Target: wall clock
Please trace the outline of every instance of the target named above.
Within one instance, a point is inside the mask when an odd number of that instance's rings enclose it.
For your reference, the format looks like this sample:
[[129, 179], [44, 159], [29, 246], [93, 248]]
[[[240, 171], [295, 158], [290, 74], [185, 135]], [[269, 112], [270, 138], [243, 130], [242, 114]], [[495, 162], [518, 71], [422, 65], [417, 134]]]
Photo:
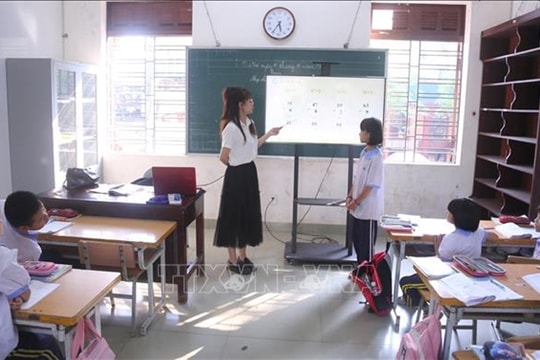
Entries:
[[274, 7], [268, 11], [265, 15], [263, 19], [263, 28], [266, 34], [270, 37], [277, 40], [282, 40], [290, 36], [293, 32], [295, 28], [295, 18], [293, 14], [289, 9], [282, 7]]

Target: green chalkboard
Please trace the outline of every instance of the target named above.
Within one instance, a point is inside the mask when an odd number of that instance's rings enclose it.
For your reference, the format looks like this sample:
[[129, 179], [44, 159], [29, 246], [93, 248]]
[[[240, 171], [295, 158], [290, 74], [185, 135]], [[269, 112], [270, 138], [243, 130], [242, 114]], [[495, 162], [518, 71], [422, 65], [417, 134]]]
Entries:
[[[252, 117], [256, 123], [259, 134], [265, 131], [265, 105], [266, 75], [324, 76], [347, 77], [386, 77], [386, 50], [368, 50], [264, 49], [200, 48], [189, 48], [187, 54], [187, 94], [188, 98], [187, 109], [187, 147], [189, 153], [220, 153], [220, 139], [218, 131], [218, 124], [222, 109], [221, 90], [228, 86], [240, 86], [250, 90], [256, 103]], [[348, 146], [328, 144], [302, 144], [297, 147], [300, 156], [334, 157], [348, 157]], [[259, 150], [260, 155], [293, 156], [295, 151], [295, 144], [266, 143]]]

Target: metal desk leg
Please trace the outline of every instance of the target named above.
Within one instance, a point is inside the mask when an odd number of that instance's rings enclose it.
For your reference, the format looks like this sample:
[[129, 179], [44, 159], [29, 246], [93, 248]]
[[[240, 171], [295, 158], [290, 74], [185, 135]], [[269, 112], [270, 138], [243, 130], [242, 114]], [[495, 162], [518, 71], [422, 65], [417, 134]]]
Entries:
[[[401, 267], [401, 263], [405, 256], [405, 244], [402, 242], [393, 241], [391, 245], [394, 260], [393, 268], [394, 266], [394, 274], [393, 279], [394, 283], [392, 297], [394, 309], [395, 307], [396, 309], [399, 290], [399, 283]], [[399, 245], [399, 251], [396, 249]]]
[[164, 271], [165, 267], [165, 242], [161, 245], [160, 254], [160, 266], [162, 270], [160, 285], [161, 283], [161, 292], [160, 299], [157, 305], [155, 303], [154, 289], [153, 288], [154, 282], [153, 265], [155, 260], [150, 261], [148, 265], [142, 266], [146, 268], [148, 280], [147, 279], [148, 287], [148, 308], [147, 317], [140, 327], [139, 334], [144, 337], [147, 333], [147, 329], [153, 320], [156, 314], [163, 306], [165, 302], [165, 275]]
[[443, 347], [442, 349], [443, 353], [442, 359], [449, 359], [451, 343], [454, 329], [458, 322], [459, 321], [458, 316], [456, 309], [450, 308], [447, 318]]

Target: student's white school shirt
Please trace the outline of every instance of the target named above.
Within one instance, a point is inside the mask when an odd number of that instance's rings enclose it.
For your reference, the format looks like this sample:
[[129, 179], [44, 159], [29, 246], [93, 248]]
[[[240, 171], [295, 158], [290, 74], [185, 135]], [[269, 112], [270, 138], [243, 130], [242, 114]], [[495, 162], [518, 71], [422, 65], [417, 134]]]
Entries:
[[252, 162], [256, 159], [258, 148], [258, 138], [250, 133], [249, 126], [253, 121], [248, 118], [246, 124], [240, 121], [243, 130], [247, 140], [244, 143], [244, 138], [238, 126], [232, 122], [229, 122], [224, 129], [222, 133], [222, 147], [228, 148], [230, 149], [229, 160], [229, 165], [236, 166]]
[[3, 233], [0, 237], [0, 245], [3, 245], [10, 249], [18, 249], [18, 262], [31, 261], [38, 261], [41, 255], [42, 250], [36, 239], [28, 235], [24, 235], [22, 234], [8, 222], [5, 216], [4, 209], [5, 200], [0, 200], [0, 215], [3, 222]]
[[28, 272], [22, 266], [17, 263], [17, 249], [9, 249], [0, 245], [0, 359], [5, 359], [10, 352], [18, 345], [18, 332], [13, 322], [12, 315], [9, 303], [9, 300], [17, 297], [28, 290], [30, 279]]
[[379, 220], [384, 211], [384, 182], [383, 159], [381, 148], [375, 148], [368, 151], [364, 148], [361, 153], [356, 167], [354, 172], [352, 184], [353, 188], [352, 193], [353, 198], [357, 198], [365, 186], [373, 188], [370, 193], [354, 210], [350, 211], [351, 215], [358, 219], [371, 220]]
[[487, 240], [487, 232], [483, 229], [479, 227], [476, 231], [472, 232], [461, 229], [457, 229], [451, 233], [444, 236], [439, 246], [439, 257], [444, 261], [452, 261], [452, 257], [455, 255], [460, 255], [472, 257], [480, 257], [481, 255], [482, 244]]

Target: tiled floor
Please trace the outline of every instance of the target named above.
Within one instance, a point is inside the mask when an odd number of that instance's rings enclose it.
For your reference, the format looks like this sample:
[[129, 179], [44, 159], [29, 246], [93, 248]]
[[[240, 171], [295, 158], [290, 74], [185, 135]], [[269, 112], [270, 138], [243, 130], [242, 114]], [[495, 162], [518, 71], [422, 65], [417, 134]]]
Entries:
[[[283, 256], [284, 245], [266, 232], [264, 244], [256, 248], [250, 248], [248, 255], [259, 267], [253, 276], [232, 275], [222, 266], [226, 259], [226, 250], [212, 247], [213, 229], [208, 229], [206, 235], [207, 276], [190, 279], [189, 303], [180, 305], [174, 299], [174, 291], [168, 296], [166, 310], [155, 319], [145, 337], [129, 337], [129, 302], [117, 298], [113, 313], [107, 299], [102, 307], [103, 332], [119, 359], [351, 359], [393, 359], [403, 333], [409, 330], [413, 316], [412, 311], [398, 307], [397, 312], [401, 321], [396, 329], [396, 316], [380, 317], [368, 312], [366, 306], [358, 302], [364, 299], [347, 278], [347, 271], [334, 266], [289, 265]], [[529, 324], [504, 324], [504, 328], [516, 333], [533, 334], [538, 332], [538, 326]], [[488, 321], [481, 321], [478, 339], [479, 344], [492, 338]], [[459, 338], [453, 340], [453, 347], [470, 344], [470, 330], [459, 330]], [[401, 274], [412, 273], [410, 265], [404, 261]], [[290, 233], [273, 234], [284, 241], [289, 241]], [[140, 293], [145, 294], [145, 285], [140, 283]], [[384, 239], [379, 239], [378, 247], [384, 247]], [[144, 310], [142, 306], [138, 310], [141, 315]]]

